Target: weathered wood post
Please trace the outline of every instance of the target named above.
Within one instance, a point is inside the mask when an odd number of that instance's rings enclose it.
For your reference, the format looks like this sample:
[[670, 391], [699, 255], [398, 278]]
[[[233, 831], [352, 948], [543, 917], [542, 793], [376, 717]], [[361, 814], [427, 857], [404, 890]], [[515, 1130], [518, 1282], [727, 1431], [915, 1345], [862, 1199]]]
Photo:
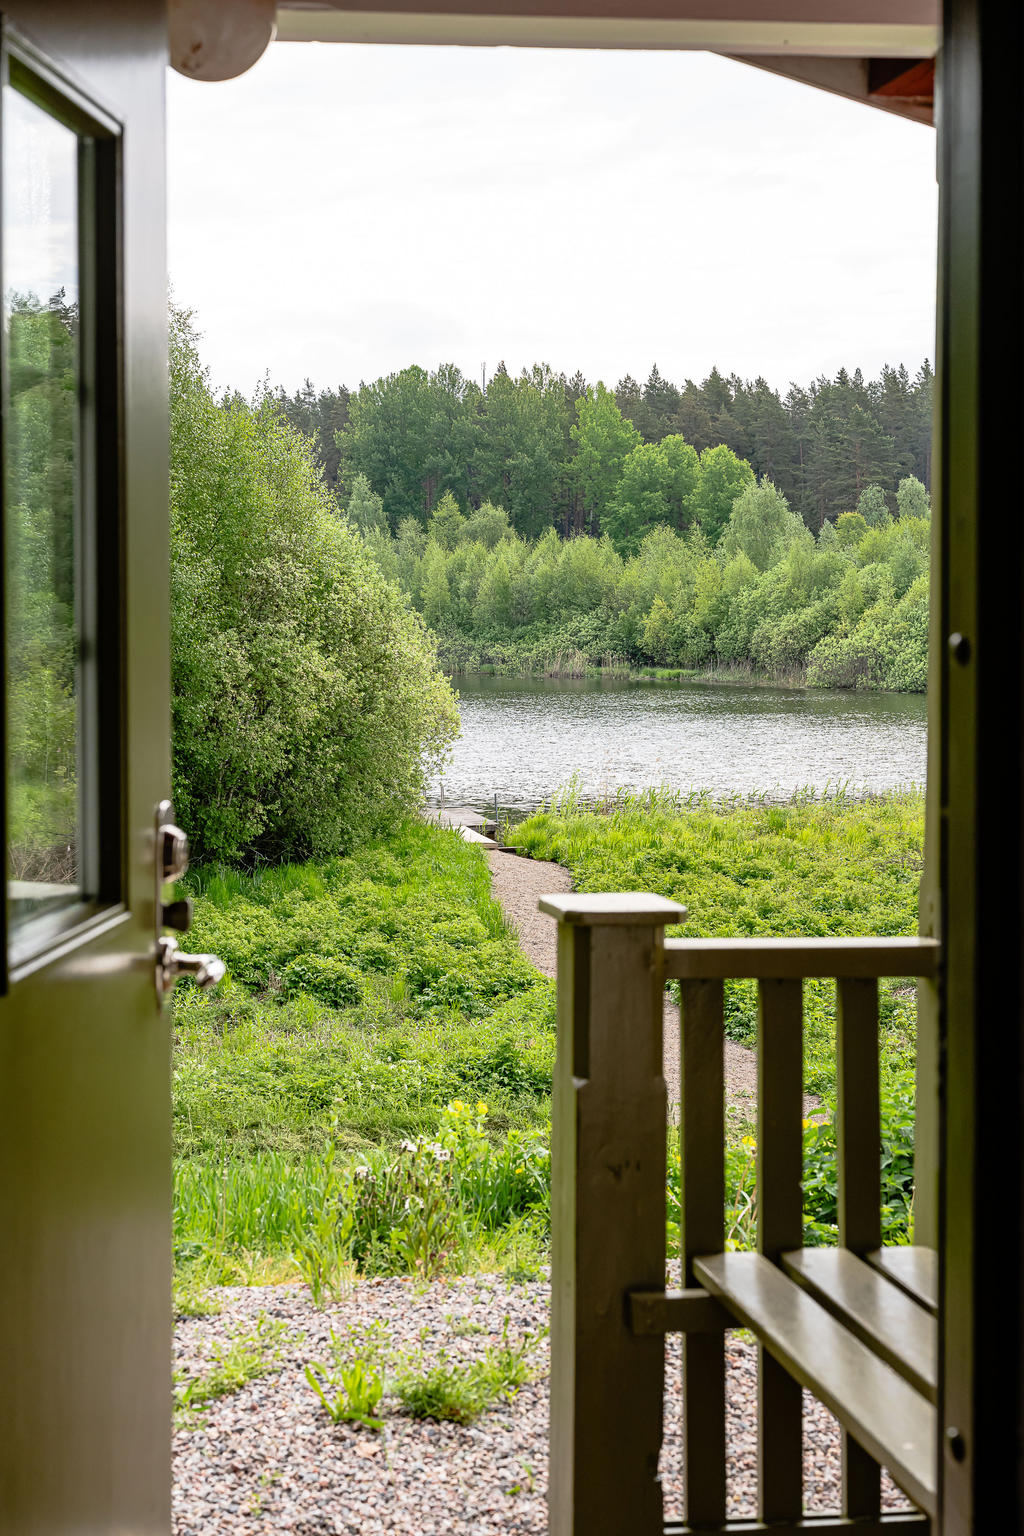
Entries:
[[666, 1089], [662, 1053], [664, 926], [685, 918], [684, 907], [655, 895], [599, 895], [542, 897], [539, 908], [558, 920], [558, 1038], [553, 1101], [551, 1383], [549, 1536], [662, 1536], [663, 1517], [658, 1468], [663, 1422], [664, 1338], [634, 1335], [629, 1326], [627, 1296], [631, 1289], [662, 1289], [665, 1282]]

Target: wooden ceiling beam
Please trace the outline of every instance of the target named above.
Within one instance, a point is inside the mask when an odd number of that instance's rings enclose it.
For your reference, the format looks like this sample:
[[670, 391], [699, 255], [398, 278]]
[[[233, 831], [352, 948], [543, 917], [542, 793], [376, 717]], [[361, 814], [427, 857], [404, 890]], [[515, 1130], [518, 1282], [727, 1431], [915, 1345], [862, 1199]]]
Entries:
[[278, 38], [284, 41], [406, 43], [704, 50], [742, 56], [920, 60], [935, 53], [939, 34], [938, 0], [338, 0], [330, 4], [315, 0], [278, 0]]

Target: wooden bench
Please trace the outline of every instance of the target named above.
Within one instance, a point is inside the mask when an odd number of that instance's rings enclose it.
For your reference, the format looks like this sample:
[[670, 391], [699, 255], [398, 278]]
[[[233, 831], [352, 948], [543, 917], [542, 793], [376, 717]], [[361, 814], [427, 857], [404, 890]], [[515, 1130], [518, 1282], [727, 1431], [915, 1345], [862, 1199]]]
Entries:
[[[559, 1038], [554, 1101], [550, 1511], [554, 1536], [868, 1536], [926, 1533], [936, 1513], [939, 1457], [937, 1275], [936, 1255], [922, 1249], [883, 1247], [877, 985], [880, 977], [936, 978], [940, 948], [932, 939], [662, 940], [664, 924], [681, 920], [680, 908], [654, 895], [546, 897], [540, 905], [559, 920]], [[836, 1040], [837, 1247], [804, 1248], [803, 983], [809, 978], [835, 978], [838, 1004]], [[756, 1251], [731, 1251], [725, 1229], [724, 985], [743, 976], [758, 982]], [[757, 1518], [738, 1518], [731, 1510], [726, 1402], [726, 1335], [739, 1325], [757, 1339]], [[683, 1289], [666, 1289], [665, 1203], [666, 1105], [661, 1029], [664, 980], [678, 980], [680, 993], [679, 1240]], [[839, 1419], [842, 1466], [840, 1508], [832, 1514], [807, 1515], [802, 1401], [806, 1388]], [[665, 1524], [659, 1469], [663, 1464], [664, 1334], [681, 1333], [683, 1521]], [[882, 1467], [906, 1494], [912, 1508], [881, 1509]]]
[[[760, 1370], [762, 1491], [769, 1514], [799, 1519], [800, 1404], [791, 1384], [806, 1388], [836, 1416], [843, 1430], [844, 1516], [880, 1518], [879, 1472], [881, 1465], [927, 1518], [936, 1510], [938, 1341], [936, 1256], [925, 1249], [882, 1247], [877, 979], [881, 976], [933, 977], [939, 949], [931, 940], [823, 940], [666, 941], [666, 971], [680, 980], [682, 1007], [683, 1254], [688, 1280], [702, 1286], [735, 1322], [753, 1331], [763, 1351]], [[758, 1048], [758, 1252], [708, 1252], [721, 1227], [713, 1206], [722, 1198], [724, 1167], [711, 1148], [706, 1097], [722, 1094], [717, 1045], [723, 981], [740, 976], [757, 977], [760, 997]], [[836, 977], [838, 1005], [836, 1050], [839, 1247], [803, 1248], [802, 1243], [802, 981], [809, 976]], [[699, 1394], [702, 1376], [718, 1372], [698, 1352], [688, 1393]]]
[[802, 1249], [784, 1255], [782, 1268], [755, 1252], [723, 1253], [695, 1260], [694, 1271], [709, 1293], [720, 1300], [736, 1321], [751, 1329], [775, 1361], [825, 1405], [872, 1458], [887, 1469], [899, 1487], [927, 1514], [934, 1516], [936, 1492], [936, 1326], [934, 1317], [882, 1274], [844, 1249]]

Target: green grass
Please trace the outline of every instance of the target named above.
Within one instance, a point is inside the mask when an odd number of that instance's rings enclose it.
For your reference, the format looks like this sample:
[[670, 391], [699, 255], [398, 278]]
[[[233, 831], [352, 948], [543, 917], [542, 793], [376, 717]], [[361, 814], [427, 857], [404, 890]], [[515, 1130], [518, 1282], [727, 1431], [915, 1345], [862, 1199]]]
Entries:
[[456, 1098], [487, 1100], [493, 1134], [546, 1124], [554, 1046], [554, 989], [526, 960], [490, 891], [488, 868], [477, 852], [450, 831], [412, 822], [346, 860], [269, 868], [249, 877], [226, 869], [200, 869], [186, 883], [195, 903], [193, 946], [218, 953], [229, 966], [229, 981], [213, 996], [181, 988], [175, 1002], [175, 1143], [178, 1156], [285, 1153], [292, 1157], [321, 1150], [331, 1137], [354, 1149], [388, 1145], [436, 1129], [445, 1105]]
[[[688, 915], [684, 926], [668, 930], [689, 936], [781, 936], [900, 935], [916, 932], [918, 887], [922, 865], [924, 800], [917, 791], [860, 801], [839, 794], [821, 800], [805, 794], [784, 805], [715, 802], [707, 797], [652, 791], [636, 796], [621, 793], [605, 812], [590, 810], [571, 789], [551, 806], [509, 830], [508, 840], [537, 858], [559, 862], [571, 869], [575, 888], [584, 891], [650, 891], [685, 903]], [[904, 1088], [914, 1059], [916, 1006], [913, 989], [904, 983], [884, 983], [880, 994], [882, 1083], [886, 1088]], [[835, 988], [831, 982], [813, 980], [805, 984], [805, 1088], [829, 1100], [834, 1091]], [[738, 981], [727, 988], [726, 1029], [732, 1038], [751, 1046], [757, 1036], [756, 984]]]
[[536, 1379], [541, 1371], [533, 1357], [544, 1334], [527, 1333], [518, 1341], [510, 1336], [506, 1317], [499, 1343], [486, 1346], [477, 1358], [462, 1356], [443, 1345], [427, 1353], [422, 1347], [404, 1354], [392, 1349], [389, 1331], [383, 1322], [331, 1333], [331, 1361], [306, 1367], [306, 1380], [332, 1422], [360, 1422], [374, 1430], [385, 1427], [379, 1413], [385, 1396], [409, 1417], [470, 1424], [498, 1400], [510, 1401], [521, 1387]]
[[[222, 956], [229, 968], [228, 981], [213, 995], [180, 987], [174, 1014], [175, 1239], [182, 1310], [193, 1311], [208, 1284], [303, 1276], [328, 1296], [355, 1270], [420, 1272], [483, 1262], [536, 1265], [538, 1237], [530, 1212], [545, 1181], [554, 1046], [554, 987], [527, 962], [491, 891], [486, 862], [454, 832], [411, 821], [347, 859], [267, 868], [248, 875], [226, 868], [199, 868], [184, 883], [196, 906], [190, 942]], [[447, 1105], [487, 1105], [459, 1142], [469, 1161], [460, 1165], [442, 1252], [397, 1218], [397, 1206], [411, 1194], [409, 1145], [420, 1148], [451, 1127]], [[360, 1217], [355, 1231], [340, 1230], [343, 1201]], [[366, 1177], [356, 1201], [350, 1174], [358, 1167]], [[394, 1232], [404, 1233], [404, 1253], [389, 1247]]]
[[243, 1327], [235, 1330], [226, 1344], [213, 1346], [213, 1363], [209, 1370], [192, 1376], [177, 1375], [174, 1384], [175, 1425], [179, 1428], [197, 1428], [203, 1423], [205, 1407], [217, 1399], [235, 1392], [254, 1379], [270, 1374], [280, 1367], [283, 1347], [288, 1331], [285, 1324], [268, 1319], [261, 1313], [254, 1330], [249, 1331]]
[[321, 1151], [296, 1158], [272, 1151], [249, 1159], [200, 1157], [178, 1161], [175, 1174], [174, 1229], [180, 1315], [199, 1315], [210, 1306], [204, 1290], [213, 1284], [302, 1277], [308, 1282], [315, 1303], [338, 1299], [357, 1274], [415, 1274], [425, 1279], [476, 1269], [503, 1270], [511, 1278], [535, 1278], [546, 1256], [550, 1209], [550, 1158], [546, 1138], [537, 1131], [508, 1130], [495, 1145], [489, 1135], [485, 1105], [456, 1102], [442, 1114], [435, 1136], [354, 1155], [331, 1142]]
[[[412, 1273], [424, 1278], [475, 1269], [534, 1279], [545, 1262], [550, 1210], [548, 1138], [554, 1043], [554, 988], [528, 965], [490, 892], [486, 862], [454, 833], [412, 822], [348, 859], [266, 869], [251, 875], [201, 868], [188, 881], [195, 900], [194, 945], [223, 955], [230, 979], [213, 997], [182, 987], [175, 1001], [175, 1234], [179, 1311], [193, 1316], [212, 1305], [204, 1291], [212, 1284], [305, 1278], [318, 1302], [336, 1297], [360, 1274]], [[690, 914], [681, 932], [693, 935], [905, 934], [915, 931], [924, 803], [915, 793], [867, 801], [803, 796], [786, 805], [715, 803], [658, 792], [617, 798], [604, 814], [589, 810], [572, 794], [509, 831], [511, 839], [532, 855], [566, 864], [579, 890], [650, 890], [684, 901]], [[912, 1189], [912, 1079], [916, 1005], [911, 987], [890, 981], [881, 987], [881, 1056], [885, 1117], [887, 1227], [894, 1238], [905, 1232]], [[830, 1103], [834, 1088], [835, 986], [813, 980], [805, 985], [805, 1087]], [[834, 1220], [834, 1131], [826, 1124], [806, 1131], [809, 1241], [828, 1240]], [[736, 1243], [749, 1243], [755, 1229], [752, 1161], [739, 1124], [731, 1135], [728, 1222]], [[726, 988], [726, 1028], [731, 1037], [751, 1045], [757, 1030], [756, 987], [740, 981]]]

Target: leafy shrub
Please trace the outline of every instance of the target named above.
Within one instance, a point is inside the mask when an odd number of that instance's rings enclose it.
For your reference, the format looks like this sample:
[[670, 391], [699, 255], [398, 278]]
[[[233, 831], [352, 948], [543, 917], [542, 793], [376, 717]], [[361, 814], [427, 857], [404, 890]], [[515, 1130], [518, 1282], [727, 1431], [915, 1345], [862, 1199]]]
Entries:
[[344, 1008], [358, 1004], [363, 994], [362, 978], [356, 969], [336, 957], [305, 953], [288, 962], [283, 975], [283, 989], [286, 995], [304, 992], [333, 1007]]
[[387, 825], [419, 801], [429, 761], [442, 755], [459, 728], [455, 704], [420, 620], [380, 572], [357, 535], [338, 517], [306, 440], [290, 428], [269, 396], [250, 407], [236, 398], [218, 405], [210, 392], [187, 315], [171, 314], [171, 456], [173, 760], [175, 807], [199, 858], [231, 861], [318, 855], [346, 849], [358, 838]]
[[549, 1210], [550, 1156], [545, 1141], [510, 1130], [503, 1142], [493, 1147], [485, 1131], [487, 1108], [481, 1101], [474, 1109], [457, 1100], [445, 1110], [437, 1138], [403, 1142], [396, 1157], [369, 1157], [347, 1171], [339, 1196], [337, 1217], [342, 1240], [361, 1272], [414, 1273], [428, 1278], [444, 1270], [464, 1245], [471, 1227], [493, 1231], [530, 1210]]

